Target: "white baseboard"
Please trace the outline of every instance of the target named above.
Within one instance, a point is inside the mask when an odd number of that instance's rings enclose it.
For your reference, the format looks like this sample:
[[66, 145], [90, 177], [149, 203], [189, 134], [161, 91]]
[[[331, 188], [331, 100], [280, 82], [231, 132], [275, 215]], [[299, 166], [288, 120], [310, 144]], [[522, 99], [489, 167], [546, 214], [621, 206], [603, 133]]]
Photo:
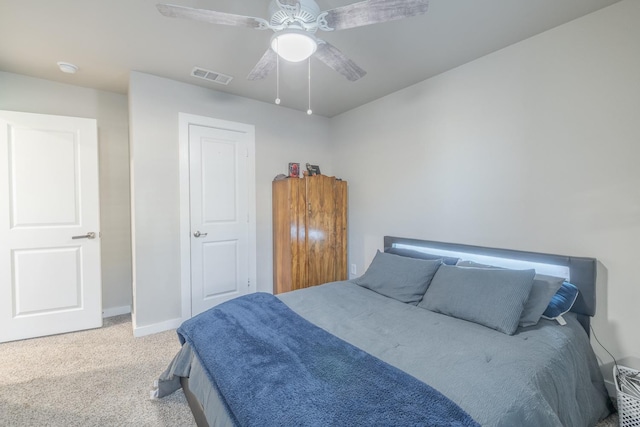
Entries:
[[134, 337], [140, 337], [178, 328], [183, 322], [185, 320], [181, 318], [177, 318], [154, 324], [137, 327], [138, 326], [134, 326], [133, 331]]
[[108, 308], [102, 310], [102, 316], [103, 318], [107, 318], [125, 314], [127, 314], [131, 313], [131, 306], [127, 305], [127, 306], [114, 307]]

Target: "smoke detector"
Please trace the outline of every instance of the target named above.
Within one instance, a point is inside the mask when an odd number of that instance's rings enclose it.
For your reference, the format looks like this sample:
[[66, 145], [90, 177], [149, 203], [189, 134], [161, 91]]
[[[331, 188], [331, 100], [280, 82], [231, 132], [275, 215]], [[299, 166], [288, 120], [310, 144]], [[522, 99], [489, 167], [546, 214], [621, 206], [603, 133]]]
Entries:
[[75, 74], [79, 68], [75, 65], [70, 63], [64, 62], [57, 62], [57, 64], [60, 70], [65, 73], [70, 74]]

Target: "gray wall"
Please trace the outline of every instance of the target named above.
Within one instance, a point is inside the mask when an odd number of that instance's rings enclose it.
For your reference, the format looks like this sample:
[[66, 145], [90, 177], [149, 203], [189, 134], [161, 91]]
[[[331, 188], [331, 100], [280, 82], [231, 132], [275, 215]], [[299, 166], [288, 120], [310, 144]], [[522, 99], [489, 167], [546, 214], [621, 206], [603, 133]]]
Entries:
[[107, 312], [118, 313], [130, 310], [132, 297], [131, 288], [131, 258], [128, 150], [128, 116], [127, 99], [125, 95], [74, 86], [0, 71], [0, 109], [13, 111], [92, 118], [96, 119], [98, 128], [100, 196], [102, 281], [103, 307]]
[[181, 317], [180, 288], [178, 124], [178, 113], [181, 112], [255, 125], [256, 135], [257, 291], [272, 292], [272, 239], [271, 182], [276, 175], [287, 171], [288, 162], [312, 163], [321, 165], [323, 173], [331, 174], [330, 153], [328, 146], [329, 120], [318, 116], [307, 116], [306, 113], [133, 71], [130, 80], [129, 94], [133, 205], [132, 209], [135, 297], [135, 329], [157, 325], [168, 325]]
[[[383, 234], [543, 252], [597, 257], [606, 268], [600, 277], [608, 276], [608, 283], [599, 290], [599, 305], [594, 327], [600, 339], [615, 355], [640, 357], [640, 343], [638, 339], [640, 288], [636, 269], [640, 243], [640, 51], [640, 1], [627, 0], [492, 54], [331, 119], [334, 172], [350, 181], [349, 256], [360, 274], [381, 246]], [[604, 361], [611, 360], [595, 344]]]

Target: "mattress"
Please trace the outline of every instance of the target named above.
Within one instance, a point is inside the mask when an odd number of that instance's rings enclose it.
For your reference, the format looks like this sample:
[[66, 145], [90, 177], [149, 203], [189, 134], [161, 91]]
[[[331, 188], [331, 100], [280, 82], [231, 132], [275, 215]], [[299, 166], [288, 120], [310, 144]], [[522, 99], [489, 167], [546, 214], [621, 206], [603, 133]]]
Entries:
[[[453, 401], [483, 426], [589, 426], [608, 415], [608, 398], [597, 362], [585, 331], [571, 314], [566, 316], [567, 325], [561, 326], [556, 321], [541, 320], [537, 326], [519, 329], [512, 337], [477, 324], [436, 313], [388, 298], [349, 282], [336, 282], [279, 295], [280, 299], [295, 312], [316, 325], [426, 383]], [[217, 391], [210, 383], [197, 357], [186, 344], [160, 379], [159, 397], [179, 387], [177, 376], [188, 376], [190, 389], [202, 404], [209, 425], [233, 425]]]

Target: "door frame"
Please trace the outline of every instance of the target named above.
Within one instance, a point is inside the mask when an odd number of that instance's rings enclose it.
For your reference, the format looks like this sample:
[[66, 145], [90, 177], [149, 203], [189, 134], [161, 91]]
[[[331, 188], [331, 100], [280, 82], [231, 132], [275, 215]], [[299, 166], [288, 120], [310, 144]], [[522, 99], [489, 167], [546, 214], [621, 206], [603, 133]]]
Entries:
[[189, 125], [195, 125], [208, 127], [248, 134], [248, 160], [247, 165], [249, 226], [248, 235], [249, 259], [249, 277], [250, 283], [249, 292], [256, 292], [256, 255], [257, 251], [256, 244], [256, 196], [255, 173], [255, 129], [253, 125], [179, 112], [179, 176], [180, 204], [179, 208], [180, 216], [180, 270], [181, 292], [181, 315], [183, 321], [192, 317], [191, 300], [191, 235], [190, 212], [190, 183], [189, 148]]

